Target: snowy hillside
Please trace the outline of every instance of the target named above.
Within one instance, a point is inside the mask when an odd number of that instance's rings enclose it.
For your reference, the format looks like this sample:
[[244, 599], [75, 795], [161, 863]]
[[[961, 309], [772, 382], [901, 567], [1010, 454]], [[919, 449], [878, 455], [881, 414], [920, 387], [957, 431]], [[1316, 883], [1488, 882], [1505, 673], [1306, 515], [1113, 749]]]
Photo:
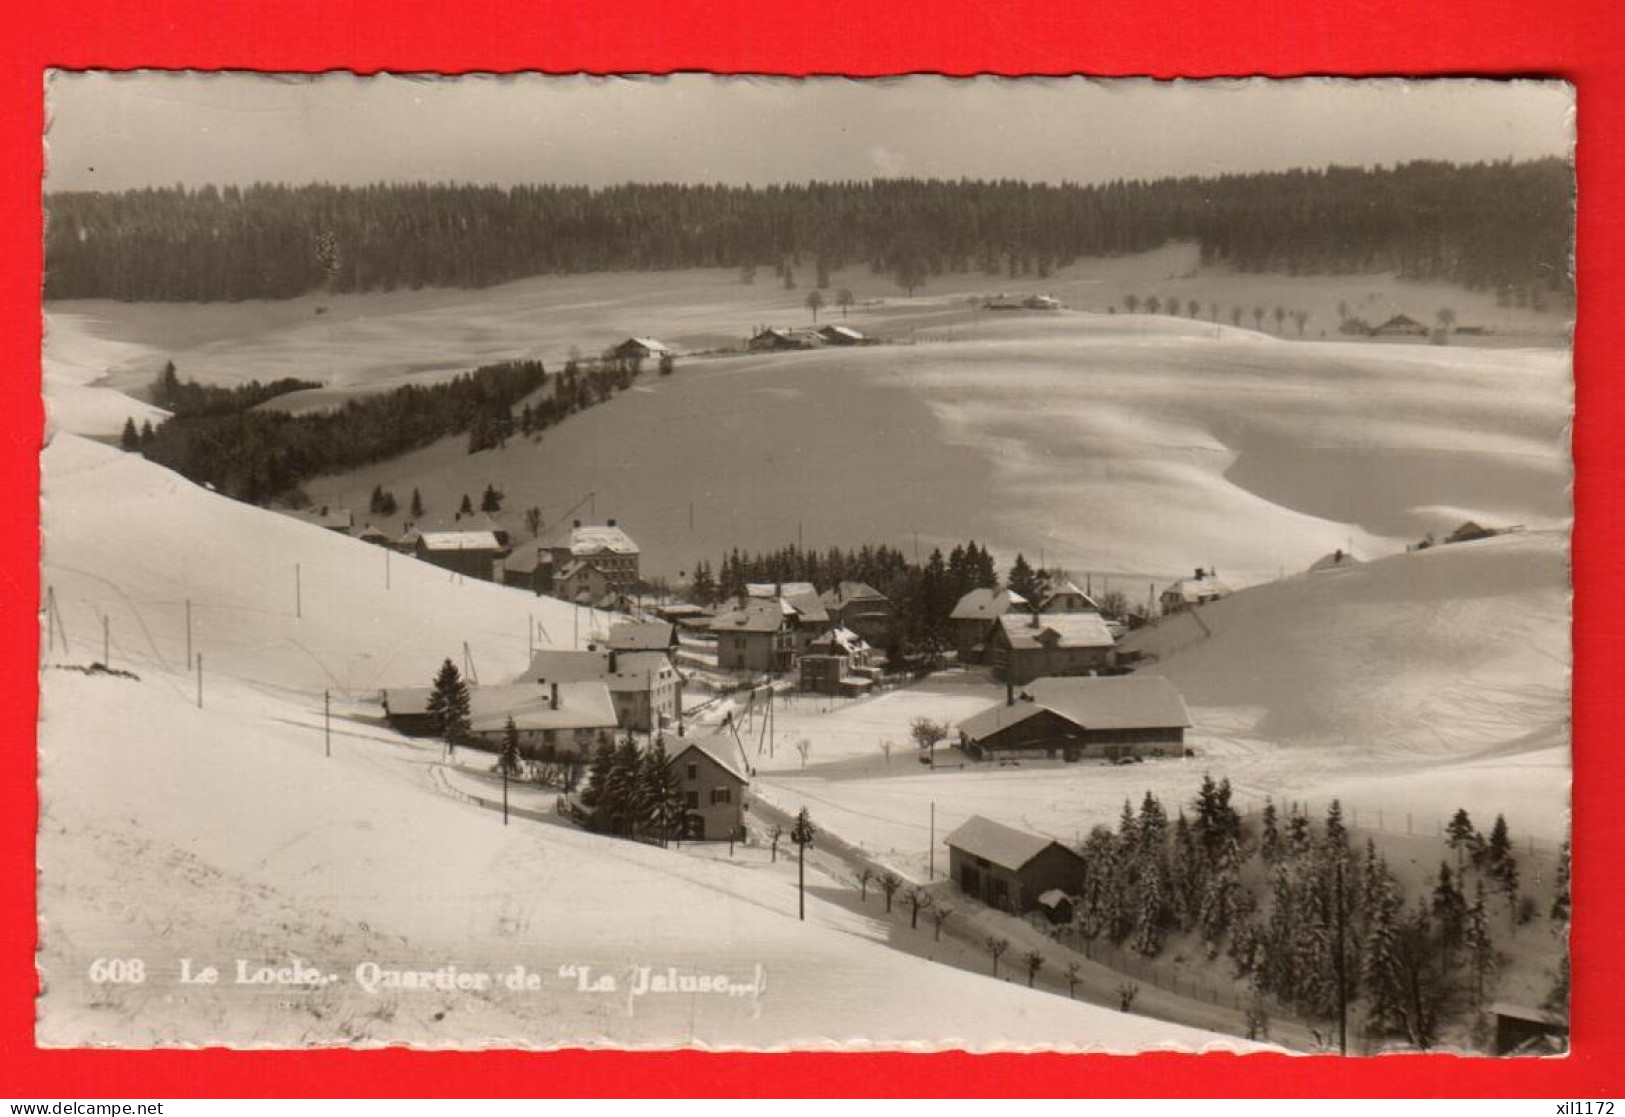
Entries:
[[[587, 835], [563, 824], [502, 817], [447, 794], [439, 747], [406, 741], [353, 715], [363, 709], [350, 699], [392, 678], [419, 679], [467, 639], [481, 670], [495, 676], [522, 665], [531, 610], [555, 639], [568, 635], [572, 610], [489, 585], [462, 584], [398, 558], [385, 588], [379, 550], [198, 490], [143, 460], [61, 435], [45, 453], [45, 581], [61, 613], [70, 647], [49, 653], [42, 676], [40, 878], [42, 994], [37, 1032], [42, 1043], [269, 1045], [402, 1042], [425, 1045], [965, 1046], [1135, 1049], [1152, 1045], [1248, 1044], [980, 977], [976, 952], [923, 934], [899, 943], [897, 925], [856, 904], [851, 886], [813, 866], [806, 924], [796, 921], [793, 865], [755, 850], [666, 850]], [[748, 993], [631, 993], [635, 966], [721, 975]], [[458, 969], [469, 988], [403, 989], [369, 981], [368, 963], [385, 971]], [[184, 664], [184, 601], [193, 599], [195, 649], [206, 657], [202, 708]], [[92, 964], [110, 958], [143, 960], [143, 983], [92, 984]], [[110, 619], [114, 664], [140, 679], [68, 669], [100, 658], [101, 616]], [[267, 966], [294, 972], [295, 985], [238, 984], [239, 960], [250, 975]], [[337, 688], [331, 758], [325, 755], [321, 690]], [[218, 984], [180, 984], [182, 960], [223, 972]], [[570, 965], [617, 979], [616, 992], [583, 990]], [[302, 616], [295, 616], [291, 564], [302, 566]], [[510, 990], [503, 979], [522, 965], [534, 984]]]

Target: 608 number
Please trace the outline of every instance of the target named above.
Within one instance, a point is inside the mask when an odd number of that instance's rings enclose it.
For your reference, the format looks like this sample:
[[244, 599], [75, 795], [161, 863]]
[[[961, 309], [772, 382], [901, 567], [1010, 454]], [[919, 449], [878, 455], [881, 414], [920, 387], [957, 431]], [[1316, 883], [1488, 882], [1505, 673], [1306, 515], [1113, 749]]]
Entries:
[[91, 982], [98, 984], [141, 984], [146, 980], [145, 968], [143, 959], [104, 959], [98, 958], [89, 967], [88, 975]]

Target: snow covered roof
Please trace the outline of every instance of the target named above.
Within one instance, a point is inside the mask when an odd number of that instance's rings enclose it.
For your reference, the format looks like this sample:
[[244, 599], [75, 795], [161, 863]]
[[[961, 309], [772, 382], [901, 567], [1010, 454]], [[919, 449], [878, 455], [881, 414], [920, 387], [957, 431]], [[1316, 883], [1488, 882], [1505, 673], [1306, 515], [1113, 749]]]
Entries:
[[1092, 729], [1111, 729], [1189, 727], [1192, 721], [1180, 691], [1165, 677], [1144, 675], [1123, 675], [1100, 677], [1048, 677], [1035, 680], [1026, 687], [1024, 693], [1030, 695], [1034, 704], [1047, 708], [1079, 725]]
[[573, 682], [600, 679], [608, 674], [608, 652], [593, 650], [541, 649], [533, 652], [531, 662], [523, 678], [532, 683]]
[[1008, 589], [1000, 590], [977, 588], [966, 593], [956, 604], [950, 616], [953, 620], [995, 620], [1014, 606], [1028, 604], [1022, 596]]
[[1046, 646], [1067, 648], [1090, 647], [1109, 647], [1116, 643], [1100, 614], [1092, 612], [1041, 614], [1035, 627], [1033, 618], [1026, 614], [1006, 614], [998, 619], [1011, 647], [1015, 649], [1031, 649]]
[[840, 608], [855, 601], [873, 601], [886, 602], [890, 600], [877, 590], [863, 582], [844, 581], [821, 594], [821, 599], [827, 607]]
[[640, 553], [638, 546], [625, 531], [618, 526], [611, 524], [579, 526], [571, 529], [570, 548], [572, 555], [579, 557], [601, 554], [606, 552], [619, 555], [636, 555]]
[[503, 569], [519, 573], [532, 573], [541, 566], [552, 566], [553, 559], [551, 553], [543, 546], [518, 546], [503, 562]]
[[1040, 905], [1052, 909], [1059, 907], [1062, 903], [1070, 901], [1071, 897], [1060, 889], [1050, 889], [1039, 895], [1037, 899]]
[[717, 616], [710, 624], [710, 630], [717, 633], [732, 632], [776, 632], [784, 625], [785, 614], [778, 601], [752, 599]]
[[1051, 845], [1061, 845], [1053, 839], [1013, 828], [976, 814], [951, 833], [945, 841], [950, 847], [981, 858], [1010, 870], [1019, 870]]
[[1044, 597], [1040, 608], [1040, 612], [1048, 612], [1065, 604], [1071, 606], [1080, 603], [1085, 607], [1080, 611], [1100, 612], [1099, 605], [1072, 581], [1067, 581], [1050, 588]]
[[606, 642], [609, 647], [618, 651], [661, 650], [669, 648], [673, 642], [674, 627], [671, 623], [663, 621], [647, 621], [643, 622], [622, 622], [611, 626]]
[[746, 596], [756, 599], [765, 599], [802, 594], [816, 594], [816, 587], [810, 582], [785, 582], [781, 583], [746, 583]]
[[829, 617], [822, 601], [814, 589], [809, 584], [806, 589], [793, 592], [786, 592], [781, 599], [786, 611], [792, 611], [803, 620], [814, 622], [827, 622]]
[[868, 650], [868, 645], [858, 634], [842, 626], [838, 626], [810, 641], [809, 647], [815, 649], [827, 647], [833, 650], [837, 649], [847, 654], [861, 653]]
[[857, 341], [866, 340], [865, 335], [855, 329], [846, 326], [831, 324], [821, 328], [818, 332], [827, 337], [833, 336], [844, 340]]
[[419, 540], [425, 549], [432, 551], [448, 551], [481, 550], [500, 551], [501, 545], [492, 531], [425, 531], [420, 534]]
[[960, 722], [956, 727], [968, 740], [975, 742], [993, 736], [1007, 728], [1043, 712], [1044, 708], [1031, 701], [1018, 701], [1013, 704], [1001, 703], [984, 710]]
[[1162, 591], [1161, 597], [1166, 598], [1171, 596], [1178, 597], [1189, 603], [1197, 603], [1229, 595], [1232, 591], [1226, 584], [1211, 576], [1204, 576], [1200, 578], [1184, 579], [1173, 583]]
[[658, 340], [648, 337], [634, 336], [629, 338], [616, 348], [623, 349], [630, 347], [638, 347], [652, 353], [660, 354], [672, 352], [671, 348]]
[[1308, 569], [1308, 573], [1316, 573], [1330, 570], [1350, 568], [1361, 564], [1352, 553], [1338, 550], [1324, 556], [1311, 565]]
[[668, 765], [677, 763], [688, 751], [699, 751], [742, 783], [749, 783], [749, 775], [743, 771], [737, 756], [738, 744], [729, 736], [722, 734], [713, 734], [705, 737], [685, 739], [683, 745], [670, 758]]
[[[510, 716], [519, 730], [614, 728], [618, 723], [607, 685], [601, 681], [560, 683], [558, 690], [558, 707], [553, 707], [551, 686], [525, 683], [469, 687], [471, 730], [475, 732], [500, 732]], [[390, 688], [385, 693], [385, 708], [391, 716], [427, 714], [432, 687]]]

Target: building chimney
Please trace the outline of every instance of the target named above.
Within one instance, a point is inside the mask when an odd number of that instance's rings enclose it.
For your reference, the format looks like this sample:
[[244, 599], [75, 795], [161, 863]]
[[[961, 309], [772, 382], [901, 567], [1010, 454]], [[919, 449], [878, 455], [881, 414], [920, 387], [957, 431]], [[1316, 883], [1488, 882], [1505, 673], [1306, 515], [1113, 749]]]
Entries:
[[1015, 699], [1013, 681], [1009, 673], [1009, 668], [1007, 665], [1006, 670], [1007, 698], [1007, 706], [1014, 707]]
[[612, 528], [617, 526], [617, 522], [615, 518], [611, 518], [607, 520], [607, 526]]
[[1199, 567], [1194, 570], [1194, 580], [1200, 581], [1204, 576], [1204, 570]]
[[556, 681], [550, 684], [550, 709], [555, 711], [559, 709], [559, 685]]
[[617, 671], [618, 655], [616, 650], [612, 649], [608, 651], [608, 672], [613, 675]]
[[580, 519], [575, 519], [573, 522], [573, 528], [579, 528], [583, 525]]

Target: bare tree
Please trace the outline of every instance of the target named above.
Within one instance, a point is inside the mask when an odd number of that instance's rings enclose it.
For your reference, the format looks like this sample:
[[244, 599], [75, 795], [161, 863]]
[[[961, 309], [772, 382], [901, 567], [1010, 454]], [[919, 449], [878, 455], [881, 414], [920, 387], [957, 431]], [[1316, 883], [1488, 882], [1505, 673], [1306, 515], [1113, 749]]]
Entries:
[[911, 929], [917, 929], [918, 917], [922, 909], [928, 909], [932, 906], [933, 900], [930, 894], [920, 887], [914, 887], [908, 891], [906, 898], [911, 908], [911, 918], [910, 925]]
[[856, 878], [860, 886], [860, 902], [866, 902], [867, 887], [870, 882], [876, 879], [876, 874], [872, 868], [866, 866], [861, 869]]
[[811, 312], [813, 321], [816, 325], [819, 312], [825, 304], [823, 295], [819, 290], [815, 289], [809, 292], [805, 300], [805, 304]]
[[1231, 309], [1230, 316], [1233, 326], [1240, 327], [1244, 316], [1244, 312], [1242, 308], [1234, 305]]
[[1069, 999], [1075, 999], [1075, 990], [1081, 975], [1081, 968], [1079, 962], [1073, 961], [1068, 963], [1063, 972], [1068, 985], [1068, 991]]
[[984, 944], [992, 959], [992, 976], [998, 977], [998, 966], [1000, 957], [1007, 951], [1010, 945], [1009, 940], [995, 936], [988, 936], [985, 940]]
[[795, 748], [800, 757], [802, 767], [806, 766], [812, 747], [812, 741], [808, 738], [802, 738], [795, 743]]
[[1118, 988], [1120, 1012], [1129, 1013], [1140, 989], [1136, 982], [1122, 982]]
[[840, 288], [835, 297], [835, 303], [841, 310], [843, 318], [847, 317], [849, 309], [854, 303], [854, 297], [852, 291], [846, 288]]
[[885, 896], [887, 914], [892, 911], [893, 897], [902, 885], [902, 880], [894, 874], [888, 871], [880, 876], [878, 880], [879, 885]]
[[1264, 307], [1260, 306], [1255, 306], [1252, 311], [1252, 316], [1255, 323], [1255, 329], [1262, 329], [1262, 322], [1266, 312]]
[[1311, 316], [1309, 312], [1301, 308], [1292, 310], [1291, 316], [1297, 328], [1298, 335], [1303, 336], [1307, 323]]
[[777, 855], [777, 846], [784, 833], [782, 826], [776, 825], [770, 830], [771, 848], [771, 857], [772, 863], [776, 863]]
[[524, 522], [528, 532], [533, 537], [538, 536], [543, 523], [543, 518], [539, 507], [532, 506], [524, 512]]
[[1276, 325], [1277, 333], [1281, 333], [1287, 313], [1284, 307], [1278, 305], [1274, 308], [1273, 315]]
[[953, 912], [953, 908], [937, 902], [931, 909], [930, 913], [934, 922], [934, 940], [940, 940], [942, 929], [944, 925]]
[[1140, 299], [1138, 295], [1132, 294], [1124, 295], [1124, 303], [1127, 313], [1131, 314], [1135, 314], [1140, 304]]
[[889, 765], [891, 753], [895, 744], [889, 739], [883, 739], [880, 744], [880, 747], [885, 756], [887, 764]]
[[1027, 971], [1029, 988], [1033, 988], [1037, 974], [1042, 968], [1045, 962], [1043, 953], [1035, 949], [1027, 953], [1023, 960]]
[[947, 738], [949, 734], [949, 727], [945, 724], [935, 722], [927, 718], [917, 718], [911, 723], [910, 732], [912, 738], [922, 752], [932, 754], [936, 745]]

